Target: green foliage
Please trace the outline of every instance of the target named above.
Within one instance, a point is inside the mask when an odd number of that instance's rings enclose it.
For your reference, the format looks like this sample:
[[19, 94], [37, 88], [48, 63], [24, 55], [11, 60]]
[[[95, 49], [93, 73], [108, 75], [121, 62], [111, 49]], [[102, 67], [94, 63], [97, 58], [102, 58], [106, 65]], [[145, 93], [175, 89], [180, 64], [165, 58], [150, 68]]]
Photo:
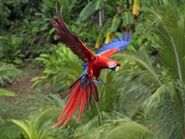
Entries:
[[139, 64], [150, 72], [150, 73], [155, 79], [158, 83], [159, 84], [161, 84], [161, 81], [160, 81], [158, 76], [152, 64], [152, 61], [148, 55], [145, 49], [141, 48], [140, 47], [138, 51], [137, 51], [133, 49], [134, 51], [134, 53], [129, 53], [131, 54], [126, 55], [127, 57], [134, 60]]
[[22, 138], [19, 131], [16, 126], [12, 123], [8, 121], [3, 121], [3, 123], [0, 122], [0, 138], [3, 139], [21, 139]]
[[19, 77], [21, 73], [21, 71], [17, 69], [14, 65], [10, 64], [8, 64], [0, 63], [0, 86], [5, 86], [12, 82], [14, 78], [15, 79], [17, 77]]
[[[153, 94], [145, 101], [144, 110], [146, 114], [149, 118], [151, 122], [155, 123], [154, 129], [158, 132], [161, 138], [168, 138], [170, 139], [183, 138], [184, 134], [184, 83], [183, 85], [184, 79], [184, 63], [183, 58], [185, 54], [183, 50], [184, 45], [182, 40], [184, 36], [184, 5], [178, 8], [177, 9], [178, 2], [173, 1], [171, 2], [162, 4], [161, 6], [155, 5], [151, 8], [147, 10], [149, 14], [148, 18], [150, 23], [153, 22], [154, 27], [148, 32], [153, 33], [153, 40], [156, 44], [160, 55], [160, 60], [165, 69], [165, 73], [160, 76], [162, 82]], [[171, 4], [174, 2], [176, 4]]]
[[94, 14], [94, 13], [104, 7], [103, 6], [104, 1], [102, 0], [93, 0], [89, 2], [84, 8], [81, 12], [78, 18], [79, 21], [83, 21], [87, 20], [90, 15]]
[[[38, 114], [37, 116], [33, 117], [29, 120], [12, 120], [12, 121], [21, 131], [24, 138], [29, 139], [54, 139], [59, 138], [56, 129], [51, 130], [51, 123], [50, 119], [51, 111], [53, 112], [54, 108], [50, 108]], [[60, 130], [57, 131], [60, 132]]]
[[[3, 8], [8, 10], [6, 12], [6, 10], [1, 13], [5, 16], [1, 17], [5, 19], [2, 20], [3, 24], [1, 27], [2, 29], [1, 31], [3, 42], [0, 42], [2, 46], [0, 49], [5, 49], [3, 50], [7, 53], [3, 53], [4, 59], [10, 62], [15, 62], [16, 64], [20, 64], [22, 59], [27, 58], [34, 57], [38, 55], [45, 50], [50, 50], [45, 48], [50, 41], [52, 36], [48, 35], [50, 31], [49, 19], [50, 21], [49, 14], [44, 11], [42, 12], [39, 10], [42, 9], [41, 4], [41, 2], [33, 1], [26, 1], [28, 0], [23, 1], [17, 0], [15, 1], [9, 0], [1, 2]], [[0, 54], [0, 57], [2, 57], [2, 54]], [[37, 49], [37, 51], [34, 50]], [[47, 39], [47, 44], [46, 42]], [[42, 47], [39, 46], [44, 46]]]
[[78, 3], [83, 2], [84, 2], [85, 5], [85, 1], [79, 0], [81, 1], [73, 0], [67, 0], [69, 1], [63, 0], [43, 0], [42, 5], [42, 9], [43, 7], [42, 12], [45, 13], [54, 13], [56, 4], [60, 5], [62, 7], [62, 11], [66, 11], [62, 13], [63, 16], [65, 20], [70, 20], [70, 17], [75, 15], [72, 15], [76, 13], [72, 12], [79, 8], [81, 5], [84, 6], [82, 5], [84, 4], [78, 5]]
[[178, 87], [171, 83], [167, 83], [169, 84], [165, 84], [158, 88], [154, 94], [147, 100], [145, 102], [145, 106], [144, 104], [145, 110], [144, 108], [146, 115], [148, 115], [150, 117], [151, 121], [155, 122], [155, 128], [158, 129], [159, 135], [163, 138], [167, 138], [171, 139], [176, 138], [182, 138], [184, 130], [184, 121], [183, 123], [184, 115], [184, 87]]
[[7, 23], [7, 19], [10, 11], [9, 10], [6, 6], [1, 3], [0, 2], [0, 7], [2, 10], [2, 12], [0, 14], [1, 23], [4, 23], [2, 22]]
[[136, 123], [132, 122], [127, 122], [129, 123], [126, 123], [115, 128], [106, 136], [106, 139], [113, 138], [122, 139], [124, 137], [126, 139], [150, 139], [154, 138], [151, 132], [144, 127]]
[[[19, 0], [8, 0], [0, 3], [0, 7], [2, 11], [0, 14], [1, 23], [0, 52], [0, 57], [4, 63], [0, 63], [0, 85], [5, 86], [11, 83], [12, 79], [17, 76], [19, 72], [12, 64], [21, 65], [23, 60], [39, 56], [35, 61], [44, 68], [43, 74], [33, 79], [34, 85], [40, 92], [34, 91], [30, 88], [27, 89], [31, 92], [26, 92], [24, 96], [22, 94], [14, 99], [21, 99], [13, 103], [1, 101], [0, 138], [27, 138], [31, 139], [54, 138], [72, 138], [81, 139], [101, 138], [106, 139], [111, 138], [140, 139], [184, 139], [185, 135], [185, 116], [184, 112], [185, 106], [184, 84], [185, 74], [185, 55], [184, 51], [185, 29], [185, 13], [184, 0], [161, 0], [157, 1], [151, 0], [145, 1], [141, 1], [140, 14], [137, 18], [132, 16], [131, 12], [132, 8], [132, 1], [119, 0], [114, 2], [110, 0], [91, 0], [93, 1], [82, 0], [78, 1], [74, 0], [45, 0], [41, 1]], [[128, 31], [134, 31], [131, 44], [126, 52], [117, 54], [113, 57], [121, 62], [121, 68], [119, 72], [115, 73], [108, 70], [102, 72], [101, 77], [105, 82], [105, 85], [99, 85], [100, 101], [96, 103], [93, 99], [91, 103], [91, 111], [85, 111], [81, 122], [75, 123], [75, 116], [64, 129], [50, 129], [51, 125], [55, 123], [57, 116], [65, 104], [65, 100], [61, 100], [58, 95], [48, 95], [36, 85], [46, 85], [51, 84], [54, 88], [51, 92], [63, 92], [80, 76], [82, 69], [82, 62], [67, 48], [63, 44], [56, 45], [56, 39], [53, 35], [55, 30], [51, 28], [49, 21], [51, 16], [55, 15], [55, 8], [56, 2], [63, 6], [63, 18], [73, 32], [76, 32], [82, 40], [88, 47], [96, 46], [96, 48], [100, 47], [104, 42], [104, 38], [108, 36], [110, 41], [113, 38], [107, 35], [112, 34], [114, 36], [121, 35], [123, 30]], [[6, 122], [6, 118], [13, 118], [14, 127]], [[36, 92], [35, 100], [28, 98]], [[7, 95], [6, 91], [1, 89], [0, 94]], [[44, 108], [45, 111], [37, 111]], [[33, 116], [34, 112], [39, 114]], [[17, 120], [17, 118], [22, 118], [22, 120]], [[11, 137], [12, 133], [16, 137]], [[24, 107], [28, 108], [25, 111]], [[20, 103], [23, 105], [16, 105]]]
[[[22, 9], [21, 11], [21, 6], [22, 6], [27, 3], [29, 2], [26, 0], [7, 0], [5, 1], [1, 1], [0, 6], [0, 7], [2, 10], [2, 12], [0, 14], [0, 23], [2, 23], [2, 26], [0, 27], [4, 27], [3, 29], [4, 29], [9, 25], [11, 25], [12, 18], [14, 21], [15, 16], [16, 18], [20, 18], [23, 14]], [[13, 18], [12, 13], [14, 13], [15, 14]], [[2, 31], [4, 30], [2, 30], [0, 30]]]
[[22, 38], [15, 35], [9, 35], [5, 36], [0, 36], [0, 59], [1, 59], [5, 62], [10, 62], [8, 63], [12, 62], [10, 63], [20, 64], [22, 62], [21, 59], [22, 54], [20, 52], [20, 45], [22, 41]]
[[[184, 74], [185, 68], [185, 63], [183, 59], [185, 55], [184, 48], [185, 42], [183, 41], [185, 36], [185, 25], [184, 27], [185, 21], [185, 7], [183, 4], [179, 9], [175, 8], [175, 6], [169, 6], [158, 8], [157, 9], [153, 8], [151, 12], [152, 13], [151, 18], [155, 17], [157, 25], [156, 29], [154, 31], [158, 37], [156, 41], [160, 47], [159, 50], [161, 55], [161, 59], [166, 68], [170, 70], [170, 73], [181, 81], [185, 81], [185, 72]], [[166, 13], [168, 13], [168, 16], [166, 16]]]
[[0, 88], [0, 96], [15, 96], [15, 93], [14, 92], [3, 89]]
[[98, 117], [95, 117], [91, 120], [85, 124], [76, 129], [75, 134], [74, 132], [75, 139], [83, 139], [87, 138], [92, 139], [94, 138], [99, 139], [117, 138], [134, 139], [154, 139], [155, 135], [148, 129], [140, 124], [133, 121], [127, 117], [124, 116], [118, 113], [110, 113], [112, 114], [106, 113], [102, 113], [103, 117], [104, 117], [104, 121], [102, 121], [101, 125], [98, 125], [97, 118]]
[[40, 82], [44, 81], [48, 81], [48, 80], [52, 83], [63, 89], [70, 85], [75, 79], [79, 78], [80, 75], [82, 70], [82, 64], [78, 58], [67, 48], [64, 46], [59, 45], [59, 47], [51, 54], [43, 54], [39, 56], [41, 57], [36, 58], [36, 61], [41, 62], [44, 66], [45, 70], [43, 72], [42, 76], [34, 78], [33, 81], [34, 81], [34, 85], [38, 84]]

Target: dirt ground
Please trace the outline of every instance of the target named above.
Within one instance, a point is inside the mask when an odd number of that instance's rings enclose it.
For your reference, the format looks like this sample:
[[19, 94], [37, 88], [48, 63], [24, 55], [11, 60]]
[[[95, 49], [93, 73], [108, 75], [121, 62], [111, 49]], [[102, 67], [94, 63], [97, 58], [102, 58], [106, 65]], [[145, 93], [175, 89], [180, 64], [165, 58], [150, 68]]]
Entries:
[[32, 85], [33, 84], [32, 81], [33, 78], [38, 76], [41, 75], [43, 70], [38, 68], [28, 66], [23, 71], [22, 77], [20, 77], [20, 79], [15, 80], [12, 85], [9, 86], [2, 89], [6, 89], [15, 92], [16, 95], [13, 97], [0, 97], [0, 117], [4, 119], [11, 119], [15, 118], [17, 119], [29, 116], [31, 112], [39, 111], [38, 110], [41, 104], [40, 101], [42, 101], [42, 96], [46, 96], [50, 93], [52, 93], [52, 89], [51, 86], [47, 85], [43, 85], [42, 87], [37, 87], [33, 88]]
[[19, 93], [23, 92], [32, 86], [32, 80], [33, 78], [38, 76], [42, 74], [42, 69], [38, 69], [32, 73], [30, 73], [26, 75], [23, 74], [23, 75], [20, 80], [16, 80], [13, 84], [3, 89], [6, 89], [11, 91], [16, 92], [16, 95], [19, 95]]

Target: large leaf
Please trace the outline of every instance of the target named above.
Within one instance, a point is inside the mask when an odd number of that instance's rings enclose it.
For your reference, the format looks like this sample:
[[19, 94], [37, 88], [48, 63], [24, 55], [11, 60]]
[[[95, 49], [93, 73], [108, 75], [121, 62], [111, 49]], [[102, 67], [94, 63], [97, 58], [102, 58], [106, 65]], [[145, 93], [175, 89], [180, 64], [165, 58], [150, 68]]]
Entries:
[[30, 131], [26, 121], [16, 120], [12, 120], [13, 123], [17, 125], [21, 130], [22, 128], [22, 131], [24, 131], [28, 137], [30, 139], [32, 139], [31, 131]]
[[103, 0], [94, 0], [90, 1], [80, 13], [80, 15], [78, 19], [80, 21], [84, 21], [91, 15], [98, 10], [100, 10], [103, 6]]
[[125, 123], [124, 123], [114, 128], [109, 132], [105, 138], [106, 139], [124, 139], [122, 138], [127, 139], [154, 139], [154, 135], [153, 134], [150, 130], [143, 126], [135, 122], [127, 122]]
[[0, 88], [0, 96], [15, 96], [15, 93], [11, 91], [3, 89]]

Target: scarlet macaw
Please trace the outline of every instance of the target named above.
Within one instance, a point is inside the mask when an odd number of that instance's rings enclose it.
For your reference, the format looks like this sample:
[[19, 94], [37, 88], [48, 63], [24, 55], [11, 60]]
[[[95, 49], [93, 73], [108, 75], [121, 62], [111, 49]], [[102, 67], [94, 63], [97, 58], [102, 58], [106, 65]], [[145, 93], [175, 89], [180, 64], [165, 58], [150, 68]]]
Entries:
[[102, 69], [111, 69], [116, 71], [120, 68], [120, 63], [114, 60], [110, 59], [110, 55], [111, 56], [117, 52], [125, 50], [131, 39], [131, 33], [127, 36], [125, 32], [122, 39], [122, 37], [116, 39], [109, 43], [104, 45], [98, 50], [96, 54], [95, 54], [90, 50], [86, 46], [79, 38], [76, 34], [72, 33], [65, 24], [61, 16], [59, 14], [57, 17], [57, 21], [55, 21], [52, 17], [51, 20], [51, 25], [55, 28], [60, 41], [66, 45], [75, 54], [84, 62], [83, 67], [83, 71], [79, 79], [78, 79], [70, 86], [68, 90], [64, 93], [63, 98], [70, 94], [71, 95], [68, 100], [63, 110], [59, 116], [57, 120], [58, 121], [54, 126], [53, 124], [52, 128], [58, 127], [56, 126], [62, 125], [61, 128], [62, 128], [67, 125], [67, 124], [75, 113], [77, 109], [79, 109], [78, 113], [78, 117], [77, 121], [79, 121], [84, 110], [85, 104], [88, 110], [89, 108], [90, 110], [90, 105], [91, 97], [92, 95], [97, 102], [99, 99], [97, 88], [97, 83]]

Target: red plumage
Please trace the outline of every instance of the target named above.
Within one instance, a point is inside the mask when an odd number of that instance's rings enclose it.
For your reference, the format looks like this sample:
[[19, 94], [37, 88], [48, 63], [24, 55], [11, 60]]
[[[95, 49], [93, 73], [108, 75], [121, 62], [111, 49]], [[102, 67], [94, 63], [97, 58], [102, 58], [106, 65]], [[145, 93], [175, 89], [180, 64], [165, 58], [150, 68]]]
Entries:
[[76, 110], [79, 109], [78, 114], [77, 122], [78, 121], [80, 121], [80, 119], [84, 110], [85, 106], [86, 105], [89, 110], [90, 108], [90, 99], [93, 94], [95, 100], [97, 101], [98, 99], [98, 94], [96, 86], [94, 82], [90, 82], [86, 85], [83, 88], [81, 85], [81, 80], [79, 79], [66, 91], [68, 92], [64, 93], [64, 96], [65, 98], [68, 94], [72, 94], [71, 95], [68, 100], [63, 110], [57, 120], [59, 121], [54, 125], [51, 127], [54, 128], [58, 126], [58, 125], [62, 124], [62, 128], [70, 121], [72, 117], [75, 113]]
[[95, 58], [95, 54], [88, 49], [78, 37], [78, 36], [71, 32], [68, 28], [63, 21], [62, 17], [60, 16], [59, 15], [57, 21], [55, 21], [52, 17], [51, 20], [51, 24], [56, 30], [59, 37], [59, 40], [64, 43], [78, 56], [84, 61], [93, 60]]
[[[55, 21], [52, 17], [51, 21], [51, 25], [55, 28], [60, 41], [65, 44], [66, 44], [67, 47], [71, 49], [71, 51], [84, 61], [85, 66], [82, 74], [80, 78], [73, 83], [65, 93], [64, 93], [62, 98], [64, 98], [68, 95], [70, 95], [66, 104], [58, 118], [56, 124], [51, 127], [54, 128], [62, 124], [62, 128], [66, 126], [67, 124], [71, 119], [77, 110], [78, 110], [78, 116], [77, 121], [79, 121], [81, 117], [84, 110], [85, 106], [89, 109], [90, 109], [91, 97], [93, 96], [96, 101], [100, 100], [99, 99], [98, 93], [97, 86], [95, 83], [99, 78], [101, 70], [105, 68], [116, 70], [119, 68], [120, 64], [116, 61], [109, 58], [109, 57], [115, 53], [126, 47], [126, 46], [120, 49], [117, 45], [114, 49], [114, 45], [112, 42], [111, 47], [105, 45], [101, 51], [105, 49], [106, 50], [100, 53], [96, 54], [95, 54], [87, 48], [85, 44], [73, 33], [71, 32], [65, 24], [61, 16], [57, 15], [57, 21]], [[130, 40], [126, 40], [115, 41], [116, 44], [124, 43], [124, 45], [129, 45], [128, 44]]]

